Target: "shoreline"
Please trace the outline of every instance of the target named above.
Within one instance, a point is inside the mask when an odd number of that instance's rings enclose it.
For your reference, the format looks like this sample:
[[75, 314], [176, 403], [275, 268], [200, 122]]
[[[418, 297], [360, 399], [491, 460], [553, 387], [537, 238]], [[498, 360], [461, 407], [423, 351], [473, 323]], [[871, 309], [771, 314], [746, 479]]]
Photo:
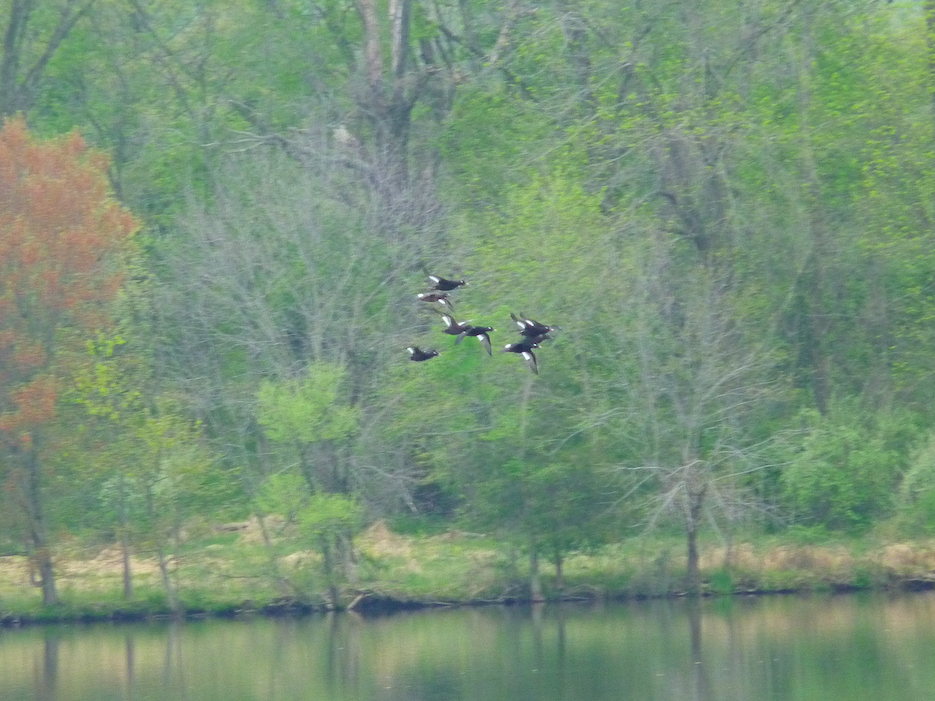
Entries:
[[[163, 607], [147, 608], [123, 602], [112, 605], [102, 602], [88, 608], [65, 603], [37, 611], [4, 611], [0, 606], [0, 629], [15, 629], [48, 625], [112, 623], [153, 623], [169, 621], [222, 620], [243, 620], [256, 617], [297, 619], [321, 614], [353, 612], [366, 617], [385, 616], [407, 611], [488, 606], [524, 606], [542, 604], [614, 602], [619, 603], [688, 599], [691, 595], [683, 591], [661, 592], [657, 594], [635, 594], [626, 592], [578, 593], [551, 596], [541, 600], [533, 600], [530, 596], [509, 595], [496, 599], [476, 599], [428, 601], [399, 598], [368, 590], [355, 590], [356, 595], [350, 604], [336, 608], [297, 597], [283, 597], [258, 605], [247, 599], [239, 605], [221, 603], [216, 607], [185, 607], [176, 614]], [[698, 595], [703, 599], [782, 596], [843, 595], [865, 592], [880, 593], [910, 593], [935, 591], [935, 580], [909, 578], [890, 582], [884, 586], [840, 583], [819, 587], [747, 590], [724, 592], [705, 590]]]
[[[192, 540], [172, 564], [180, 611], [173, 613], [152, 560], [133, 558], [133, 599], [123, 599], [121, 560], [113, 545], [58, 554], [57, 563], [60, 605], [41, 607], [38, 590], [31, 585], [26, 557], [11, 555], [0, 557], [0, 628], [69, 623], [126, 622], [264, 617], [300, 617], [333, 611], [350, 611], [370, 617], [409, 610], [537, 603], [531, 594], [529, 560], [517, 549], [476, 534], [400, 535], [380, 521], [354, 540], [359, 555], [355, 581], [336, 582], [339, 606], [328, 606], [324, 592], [327, 586], [314, 552], [298, 549], [296, 540], [285, 538], [275, 544], [280, 578], [276, 586], [269, 572], [270, 551], [254, 541], [248, 530]], [[711, 539], [701, 549], [702, 598], [935, 590], [935, 539], [898, 541], [869, 537], [810, 543], [763, 537], [727, 547]], [[661, 536], [652, 539], [625, 541], [588, 553], [571, 553], [563, 560], [562, 577], [544, 561], [539, 574], [545, 602], [619, 602], [686, 598], [685, 559], [680, 538]]]

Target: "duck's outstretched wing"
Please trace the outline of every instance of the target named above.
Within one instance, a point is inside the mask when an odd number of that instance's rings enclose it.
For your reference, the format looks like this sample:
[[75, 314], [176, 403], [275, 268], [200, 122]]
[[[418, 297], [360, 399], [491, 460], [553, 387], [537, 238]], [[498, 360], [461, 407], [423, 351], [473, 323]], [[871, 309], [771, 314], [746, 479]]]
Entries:
[[523, 351], [522, 355], [530, 369], [534, 374], [538, 375], [537, 362], [535, 354], [531, 351]]
[[477, 335], [478, 340], [485, 349], [490, 357], [492, 355], [492, 351], [490, 337], [486, 332], [481, 334]]
[[462, 322], [457, 322], [454, 318], [447, 314], [441, 313], [441, 316], [446, 326], [445, 332], [453, 334], [456, 333], [463, 333], [466, 331], [471, 320], [466, 320]]

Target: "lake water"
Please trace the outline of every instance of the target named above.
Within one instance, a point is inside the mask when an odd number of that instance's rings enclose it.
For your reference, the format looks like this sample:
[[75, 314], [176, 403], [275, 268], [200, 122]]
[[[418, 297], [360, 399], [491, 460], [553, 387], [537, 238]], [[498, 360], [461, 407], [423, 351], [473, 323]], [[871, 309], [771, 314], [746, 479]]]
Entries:
[[285, 620], [202, 621], [171, 624], [75, 626], [0, 630], [0, 701], [144, 701], [148, 700], [209, 701], [365, 700], [370, 701], [676, 701], [799, 701], [916, 701], [935, 698], [935, 595], [926, 593], [900, 596], [770, 597], [624, 604], [470, 608], [426, 611], [373, 618], [344, 614]]

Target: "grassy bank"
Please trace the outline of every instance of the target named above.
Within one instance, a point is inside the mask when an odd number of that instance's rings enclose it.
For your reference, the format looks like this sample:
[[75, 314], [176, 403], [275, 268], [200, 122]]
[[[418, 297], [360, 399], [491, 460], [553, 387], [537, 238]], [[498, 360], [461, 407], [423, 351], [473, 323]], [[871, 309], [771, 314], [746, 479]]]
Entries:
[[[400, 607], [524, 601], [529, 599], [529, 564], [525, 555], [482, 536], [456, 532], [414, 536], [399, 535], [379, 522], [357, 539], [356, 581], [341, 584], [341, 606], [362, 610], [383, 610]], [[935, 540], [895, 542], [822, 538], [821, 542], [791, 534], [783, 538], [765, 538], [737, 543], [729, 548], [720, 542], [703, 542], [701, 565], [705, 593], [716, 595], [898, 588], [932, 588], [935, 584]], [[191, 539], [177, 552], [172, 568], [185, 616], [296, 615], [327, 608], [319, 556], [310, 550], [295, 549], [283, 534], [275, 541], [276, 563], [287, 585], [277, 585], [269, 574], [274, 564], [253, 523], [247, 522], [209, 531]], [[154, 560], [133, 558], [134, 597], [128, 601], [122, 596], [122, 561], [118, 548], [73, 548], [57, 556], [61, 606], [42, 608], [38, 589], [30, 585], [28, 562], [21, 556], [0, 557], [0, 625], [55, 621], [136, 620], [172, 615]], [[595, 552], [574, 554], [563, 563], [564, 583], [560, 588], [552, 565], [542, 560], [542, 580], [547, 599], [619, 599], [684, 595], [685, 562], [683, 541], [675, 537], [656, 537], [607, 546]]]

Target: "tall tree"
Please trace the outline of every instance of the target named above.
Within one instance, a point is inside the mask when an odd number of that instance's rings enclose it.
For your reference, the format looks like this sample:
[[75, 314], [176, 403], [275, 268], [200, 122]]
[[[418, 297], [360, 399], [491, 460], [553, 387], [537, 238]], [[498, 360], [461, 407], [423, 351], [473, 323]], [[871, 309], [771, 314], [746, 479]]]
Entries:
[[770, 348], [753, 342], [734, 312], [724, 284], [706, 271], [680, 266], [677, 253], [684, 243], [663, 240], [644, 256], [629, 303], [633, 311], [621, 313], [621, 344], [636, 362], [630, 368], [631, 438], [638, 462], [623, 472], [642, 474], [652, 486], [647, 506], [651, 523], [668, 512], [681, 527], [686, 536], [688, 589], [692, 594], [700, 591], [698, 536], [706, 520], [727, 523], [737, 517], [739, 509], [756, 504], [745, 492], [743, 477], [763, 466], [762, 455], [755, 432], [755, 415], [770, 397]]
[[54, 3], [42, 3], [37, 0], [10, 0], [5, 24], [0, 49], [0, 117], [29, 111], [35, 103], [40, 86], [50, 62], [78, 21], [87, 13], [96, 0], [65, 0]]
[[89, 150], [77, 133], [52, 142], [34, 142], [21, 119], [8, 121], [0, 131], [0, 361], [0, 453], [6, 482], [16, 496], [27, 535], [27, 546], [38, 573], [44, 604], [56, 604], [57, 596], [43, 487], [46, 432], [55, 415], [63, 382], [73, 375], [83, 353], [86, 338], [109, 324], [109, 305], [122, 283], [122, 252], [137, 225], [132, 216], [108, 196], [106, 173], [107, 160], [102, 154]]

